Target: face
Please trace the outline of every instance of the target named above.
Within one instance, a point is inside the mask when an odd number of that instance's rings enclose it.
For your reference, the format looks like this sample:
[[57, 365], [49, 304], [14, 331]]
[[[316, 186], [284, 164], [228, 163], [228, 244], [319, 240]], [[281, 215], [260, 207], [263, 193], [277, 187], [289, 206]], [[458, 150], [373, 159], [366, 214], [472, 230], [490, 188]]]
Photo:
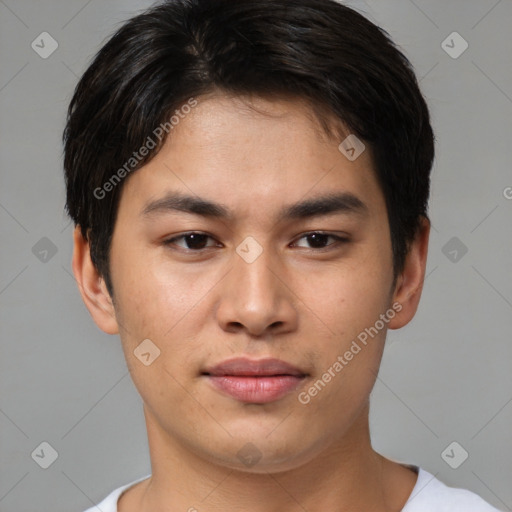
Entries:
[[[356, 439], [380, 363], [387, 328], [397, 323], [401, 306], [392, 308], [399, 294], [393, 286], [392, 253], [385, 201], [374, 174], [369, 147], [352, 162], [338, 148], [341, 140], [327, 138], [306, 106], [294, 100], [251, 99], [252, 109], [238, 97], [216, 96], [198, 99], [198, 104], [177, 123], [163, 148], [152, 161], [129, 177], [124, 185], [112, 241], [110, 264], [115, 303], [114, 316], [131, 376], [143, 400], [147, 424], [159, 439], [217, 464], [253, 472], [290, 469], [315, 458], [330, 448], [345, 449], [349, 438]], [[215, 369], [216, 365], [237, 358], [269, 363], [249, 367], [240, 362]], [[285, 368], [269, 358], [292, 365]], [[252, 453], [258, 464], [247, 463]]]

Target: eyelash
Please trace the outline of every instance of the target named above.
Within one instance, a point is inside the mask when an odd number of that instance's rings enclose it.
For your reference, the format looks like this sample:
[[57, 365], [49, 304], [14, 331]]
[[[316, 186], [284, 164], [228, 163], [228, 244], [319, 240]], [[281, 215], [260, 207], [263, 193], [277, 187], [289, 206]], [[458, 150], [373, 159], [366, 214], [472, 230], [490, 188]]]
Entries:
[[[323, 248], [310, 248], [310, 250], [317, 252], [323, 252], [327, 250], [331, 250], [332, 246], [336, 247], [340, 245], [348, 243], [349, 241], [348, 237], [343, 237], [326, 232], [318, 231], [312, 231], [302, 235], [298, 240], [309, 237], [313, 235], [321, 235], [335, 239], [335, 242]], [[172, 246], [177, 240], [184, 239], [191, 235], [198, 235], [207, 237], [213, 239], [213, 237], [204, 232], [190, 232], [165, 240], [162, 242], [164, 246]], [[214, 247], [214, 246], [207, 247], [199, 249], [194, 249], [181, 247], [177, 246], [182, 250], [188, 252], [200, 253], [201, 252]]]

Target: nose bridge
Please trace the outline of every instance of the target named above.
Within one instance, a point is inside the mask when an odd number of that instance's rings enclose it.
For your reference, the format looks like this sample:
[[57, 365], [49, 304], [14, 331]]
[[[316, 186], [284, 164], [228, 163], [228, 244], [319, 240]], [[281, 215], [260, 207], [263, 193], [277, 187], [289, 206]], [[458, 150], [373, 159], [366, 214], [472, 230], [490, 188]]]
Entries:
[[276, 271], [276, 258], [274, 258], [271, 251], [268, 247], [264, 247], [252, 237], [248, 237], [236, 248], [236, 254], [233, 258], [233, 270], [232, 274], [233, 284], [241, 301], [249, 307], [257, 307], [258, 303], [264, 301], [268, 308], [275, 306], [278, 285], [275, 275]]
[[270, 249], [264, 246], [251, 237], [247, 237], [236, 249], [236, 254], [233, 253], [232, 268], [227, 277], [220, 299], [220, 306], [218, 310], [219, 320], [225, 329], [233, 325], [242, 325], [253, 334], [260, 333], [270, 326], [283, 325], [290, 327], [295, 317], [295, 312], [289, 293], [278, 276], [280, 267], [277, 259]]

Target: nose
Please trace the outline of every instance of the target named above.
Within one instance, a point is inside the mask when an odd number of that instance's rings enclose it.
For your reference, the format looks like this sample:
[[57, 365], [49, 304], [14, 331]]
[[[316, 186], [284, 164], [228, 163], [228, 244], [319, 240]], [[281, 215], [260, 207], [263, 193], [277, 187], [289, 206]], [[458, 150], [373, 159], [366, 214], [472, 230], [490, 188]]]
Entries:
[[233, 254], [233, 265], [231, 270], [222, 281], [222, 286], [219, 292], [219, 305], [217, 309], [217, 319], [222, 329], [228, 332], [236, 332], [246, 330], [251, 336], [263, 336], [268, 333], [274, 335], [295, 330], [298, 322], [297, 311], [294, 302], [295, 296], [292, 289], [291, 277], [279, 263], [276, 258], [272, 258], [269, 250], [264, 250], [255, 261], [249, 262], [245, 260], [237, 254]]

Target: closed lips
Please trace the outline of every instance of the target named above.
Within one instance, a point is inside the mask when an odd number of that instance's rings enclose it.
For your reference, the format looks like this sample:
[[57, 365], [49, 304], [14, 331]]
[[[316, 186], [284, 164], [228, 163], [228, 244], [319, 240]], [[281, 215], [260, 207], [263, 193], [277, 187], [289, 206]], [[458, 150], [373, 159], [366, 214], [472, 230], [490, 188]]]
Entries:
[[245, 376], [249, 377], [278, 376], [288, 376], [303, 377], [307, 374], [293, 365], [281, 360], [271, 358], [267, 359], [253, 360], [245, 358], [234, 358], [226, 361], [206, 369], [202, 374], [213, 376]]

